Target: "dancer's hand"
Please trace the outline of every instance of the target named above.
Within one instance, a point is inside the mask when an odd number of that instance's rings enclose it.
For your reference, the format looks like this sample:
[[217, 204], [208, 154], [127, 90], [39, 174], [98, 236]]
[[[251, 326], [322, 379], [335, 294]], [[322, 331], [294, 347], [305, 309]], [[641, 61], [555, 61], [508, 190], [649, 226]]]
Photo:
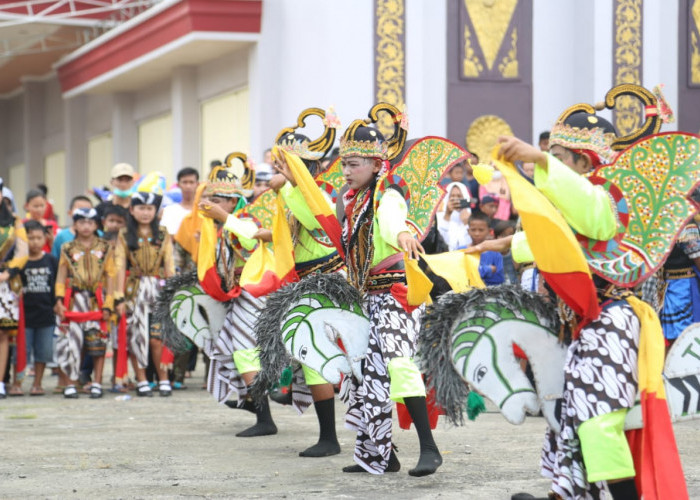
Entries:
[[465, 253], [479, 253], [487, 251], [493, 251], [501, 253], [509, 249], [511, 245], [512, 235], [501, 238], [496, 239], [486, 240], [479, 244], [469, 247], [464, 250]]
[[273, 155], [274, 159], [273, 167], [277, 172], [281, 174], [290, 182], [292, 186], [296, 186], [294, 176], [284, 157], [284, 155], [280, 153], [279, 155]]
[[206, 216], [225, 224], [227, 218], [229, 214], [222, 208], [218, 205], [210, 202], [205, 201], [199, 203], [198, 207], [201, 213]]
[[58, 301], [57, 301], [54, 307], [54, 312], [59, 318], [62, 322], [65, 318], [65, 307], [63, 304], [62, 299]]
[[539, 164], [542, 168], [547, 168], [547, 155], [537, 148], [515, 137], [505, 136], [501, 136], [497, 139], [500, 144], [499, 156], [509, 162], [520, 161]]
[[424, 249], [418, 241], [414, 238], [412, 234], [406, 231], [404, 231], [398, 234], [398, 244], [401, 249], [408, 254], [409, 258], [416, 260], [418, 259], [420, 253], [425, 253]]
[[279, 173], [272, 176], [269, 182], [269, 187], [275, 191], [279, 191], [283, 187], [287, 180], [287, 178], [283, 174]]
[[266, 242], [271, 242], [272, 240], [272, 233], [269, 229], [261, 228], [253, 235], [254, 238]]

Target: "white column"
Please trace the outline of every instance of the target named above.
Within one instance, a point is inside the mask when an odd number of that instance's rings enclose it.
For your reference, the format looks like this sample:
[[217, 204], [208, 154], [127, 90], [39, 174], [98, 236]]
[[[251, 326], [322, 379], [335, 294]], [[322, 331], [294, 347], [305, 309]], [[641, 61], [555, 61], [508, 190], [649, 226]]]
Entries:
[[131, 164], [138, 172], [138, 126], [134, 119], [134, 98], [132, 94], [128, 93], [113, 94], [112, 121], [113, 163], [125, 162]]
[[405, 44], [406, 64], [405, 68], [406, 88], [405, 97], [407, 112], [410, 120], [409, 137], [420, 137], [428, 135], [446, 136], [447, 129], [447, 59], [444, 55], [447, 51], [447, 40], [445, 35], [447, 28], [447, 2], [426, 2], [422, 0], [405, 0], [406, 21], [405, 26]]
[[[663, 92], [665, 97], [674, 113], [678, 114], [679, 35], [678, 31], [679, 23], [678, 2], [661, 2], [645, 1], [643, 5], [643, 86], [650, 90], [656, 85], [664, 83]], [[674, 122], [667, 125], [662, 125], [662, 131], [677, 130], [678, 124]]]
[[[86, 116], [86, 95], [80, 95], [64, 100], [64, 141], [66, 168], [66, 172], [71, 174], [67, 182], [65, 192], [65, 206], [68, 206], [71, 197], [85, 191], [88, 187], [87, 143]], [[109, 172], [105, 172], [104, 178], [109, 179]]]
[[[25, 186], [28, 190], [43, 181], [43, 165], [44, 161], [43, 144], [43, 92], [42, 83], [35, 81], [24, 81], [23, 106], [24, 121], [23, 126], [24, 173]], [[14, 193], [19, 207], [26, 193]]]
[[173, 153], [172, 178], [174, 178], [179, 170], [187, 165], [198, 169], [200, 161], [200, 138], [201, 134], [200, 119], [200, 104], [197, 98], [197, 88], [196, 71], [194, 67], [177, 67], [174, 72], [171, 84], [171, 103], [173, 130]]

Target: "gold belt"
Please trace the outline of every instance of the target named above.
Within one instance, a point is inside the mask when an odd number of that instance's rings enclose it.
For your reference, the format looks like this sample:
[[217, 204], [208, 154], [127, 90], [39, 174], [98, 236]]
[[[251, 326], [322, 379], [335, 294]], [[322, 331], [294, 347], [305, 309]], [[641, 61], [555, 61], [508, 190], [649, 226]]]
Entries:
[[688, 268], [670, 269], [664, 270], [664, 280], [673, 280], [691, 278], [696, 276], [695, 272], [694, 272], [693, 268], [689, 267]]
[[344, 264], [343, 260], [337, 253], [332, 255], [329, 259], [313, 261], [307, 265], [302, 264], [298, 264], [295, 266], [299, 278], [305, 277], [311, 274], [322, 274], [334, 272], [340, 270]]
[[390, 271], [382, 273], [372, 274], [368, 277], [366, 287], [368, 292], [378, 293], [379, 292], [385, 292], [389, 290], [394, 283], [405, 283], [405, 271], [401, 270], [402, 271]]

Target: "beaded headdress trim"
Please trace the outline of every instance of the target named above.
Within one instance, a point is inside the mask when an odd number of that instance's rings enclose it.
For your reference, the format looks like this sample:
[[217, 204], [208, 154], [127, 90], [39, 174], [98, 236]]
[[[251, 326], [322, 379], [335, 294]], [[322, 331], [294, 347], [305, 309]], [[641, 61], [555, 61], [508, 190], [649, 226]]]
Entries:
[[617, 138], [614, 133], [604, 133], [601, 128], [584, 129], [557, 122], [551, 130], [549, 141], [550, 146], [557, 145], [570, 149], [577, 149], [590, 150], [598, 154], [603, 163], [609, 163], [614, 160], [615, 154], [612, 148], [613, 141]]

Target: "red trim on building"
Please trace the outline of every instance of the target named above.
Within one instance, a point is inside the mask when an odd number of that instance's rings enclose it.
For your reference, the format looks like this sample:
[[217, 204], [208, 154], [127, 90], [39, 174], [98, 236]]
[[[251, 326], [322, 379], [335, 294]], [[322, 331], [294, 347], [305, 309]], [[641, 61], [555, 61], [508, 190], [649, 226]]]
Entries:
[[108, 40], [86, 53], [56, 68], [63, 93], [73, 89], [131, 61], [143, 56], [192, 32], [245, 33], [261, 33], [262, 0], [183, 0], [137, 25], [128, 31]]

